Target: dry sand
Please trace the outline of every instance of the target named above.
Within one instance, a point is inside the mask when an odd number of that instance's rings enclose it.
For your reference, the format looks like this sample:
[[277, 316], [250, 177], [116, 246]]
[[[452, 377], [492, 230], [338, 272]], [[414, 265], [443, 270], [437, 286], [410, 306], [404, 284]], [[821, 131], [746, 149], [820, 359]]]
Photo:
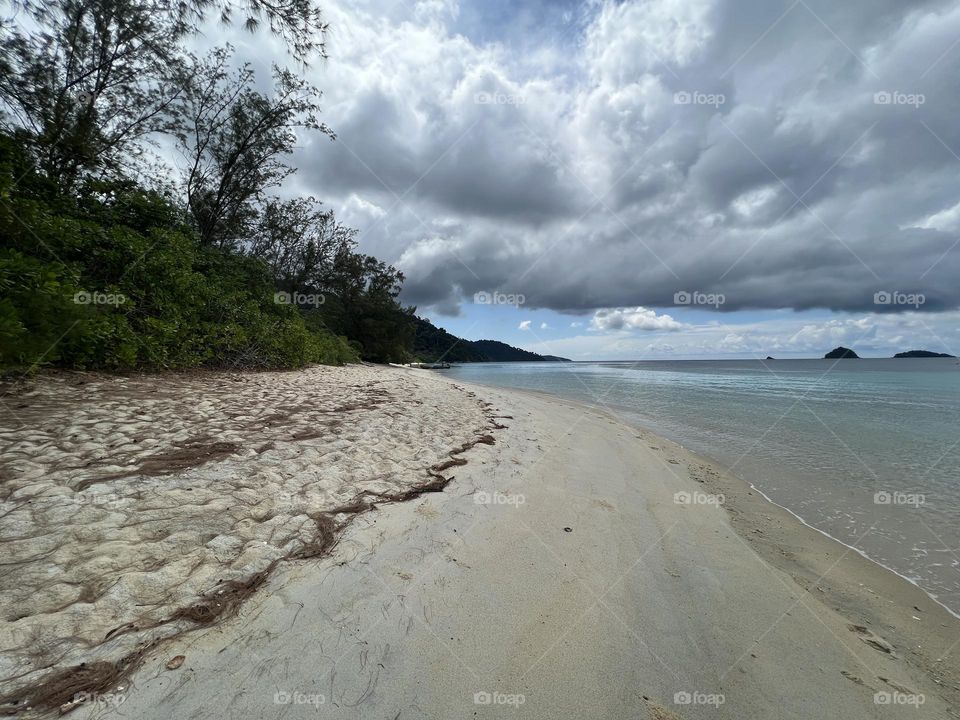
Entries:
[[427, 470], [492, 424], [474, 396], [417, 381], [412, 375], [355, 365], [348, 368], [315, 368], [300, 372], [113, 377], [82, 374], [47, 375], [4, 400], [0, 439], [0, 545], [4, 577], [0, 589], [0, 695], [39, 683], [52, 672], [82, 663], [117, 660], [157, 641], [214, 620], [261, 583], [280, 559], [321, 554], [350, 514], [335, 511], [357, 499], [396, 494], [433, 479]]
[[[74, 717], [199, 718], [835, 718], [958, 718], [960, 623], [913, 586], [807, 527], [700, 457], [596, 409], [534, 394], [470, 386], [425, 371], [353, 367], [255, 375], [104, 379], [77, 388], [75, 376], [46, 378], [11, 407], [26, 424], [0, 438], [24, 443], [4, 466], [4, 560], [15, 581], [2, 585], [4, 674], [43, 678], [44, 669], [92, 657], [110, 658], [157, 635], [168, 638], [147, 652], [133, 677], [73, 711]], [[354, 516], [329, 556], [280, 563], [235, 615], [203, 629], [184, 622], [131, 632], [99, 645], [105, 627], [165, 617], [226, 577], [245, 577], [315, 539], [317, 513], [337, 508], [365, 488], [396, 493], [431, 478], [425, 469], [487, 431], [497, 440], [461, 453], [467, 464], [442, 471], [454, 480], [444, 490]], [[82, 503], [67, 513], [58, 502], [25, 504], [25, 497], [74, 496], [78, 487], [103, 476], [115, 477], [87, 488], [121, 495], [120, 510]], [[226, 442], [201, 464], [181, 470], [182, 443], [189, 449]], [[339, 418], [344, 422], [298, 441], [296, 435]], [[147, 437], [161, 439], [149, 452], [134, 453]], [[282, 407], [298, 409], [283, 421], [273, 419]], [[76, 468], [82, 453], [97, 466]]]

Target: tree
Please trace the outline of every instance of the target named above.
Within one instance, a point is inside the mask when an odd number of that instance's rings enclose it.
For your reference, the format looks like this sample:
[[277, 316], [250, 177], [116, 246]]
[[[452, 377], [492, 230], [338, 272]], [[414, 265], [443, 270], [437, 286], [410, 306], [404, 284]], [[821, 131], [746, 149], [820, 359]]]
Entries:
[[283, 290], [304, 292], [329, 290], [334, 258], [344, 248], [352, 247], [356, 231], [337, 222], [332, 211], [323, 211], [316, 199], [309, 197], [286, 200], [271, 198], [265, 204], [258, 223], [257, 233], [251, 242], [248, 253], [266, 262], [272, 269], [277, 286]]
[[231, 48], [216, 49], [208, 59], [198, 63], [195, 71], [187, 71], [198, 81], [188, 86], [183, 122], [177, 130], [178, 148], [187, 161], [185, 184], [188, 206], [203, 242], [223, 248], [232, 247], [249, 237], [266, 199], [265, 190], [280, 185], [294, 170], [282, 159], [294, 150], [297, 128], [317, 130], [332, 137], [332, 131], [318, 121], [320, 91], [288, 70], [273, 66], [274, 92], [270, 98], [254, 89], [254, 73], [248, 64], [232, 73], [230, 67]]
[[397, 301], [404, 275], [388, 264], [356, 251], [356, 231], [337, 222], [333, 212], [321, 210], [319, 203], [312, 197], [284, 201], [273, 199], [267, 201], [257, 225], [257, 233], [247, 252], [272, 268], [275, 285], [283, 291], [323, 295], [324, 301], [318, 308], [301, 308], [309, 326], [345, 336], [355, 342], [363, 358], [376, 361], [406, 360], [412, 347], [414, 327], [411, 308], [403, 308]]
[[[284, 40], [290, 53], [299, 61], [306, 63], [314, 54], [326, 58], [325, 37], [328, 26], [322, 19], [321, 9], [310, 0], [178, 0], [145, 0], [137, 4], [143, 13], [172, 23], [173, 34], [167, 37], [168, 43], [178, 41], [185, 35], [197, 32], [202, 24], [212, 19], [218, 19], [225, 24], [232, 24], [236, 16], [242, 16], [242, 26], [250, 32], [256, 31], [265, 21], [271, 33]], [[46, 0], [13, 0], [13, 6], [24, 10], [42, 24], [49, 24], [49, 16], [57, 11], [57, 3]]]
[[328, 278], [327, 291], [331, 294], [321, 309], [327, 326], [335, 333], [344, 335], [360, 344], [363, 358], [379, 362], [405, 360], [409, 355], [414, 336], [413, 308], [404, 308], [396, 301], [404, 279], [402, 272], [374, 257], [355, 252], [352, 242], [338, 248]]
[[243, 16], [243, 26], [253, 33], [265, 20], [271, 33], [283, 39], [292, 55], [301, 62], [307, 62], [314, 53], [326, 58], [324, 41], [328, 25], [323, 22], [320, 8], [309, 0], [244, 0], [238, 3], [227, 0], [167, 0], [163, 4], [169, 7], [171, 11], [178, 12], [188, 23], [191, 16], [196, 23], [217, 12], [223, 23], [230, 23], [238, 12]]
[[39, 24], [35, 31], [12, 24], [4, 27], [0, 57], [0, 99], [5, 127], [29, 147], [40, 169], [66, 192], [73, 190], [84, 174], [99, 172], [116, 176], [129, 169], [142, 151], [141, 142], [153, 133], [170, 130], [183, 91], [171, 72], [178, 50], [168, 39], [177, 33], [177, 22], [168, 15], [147, 12], [137, 0], [61, 0], [44, 5], [33, 13]]
[[188, 61], [182, 46], [185, 39], [213, 17], [228, 23], [241, 14], [244, 26], [252, 32], [265, 23], [273, 34], [282, 38], [295, 59], [305, 64], [315, 53], [325, 57], [324, 40], [326, 29], [319, 7], [309, 0], [13, 0], [12, 6], [33, 22], [6, 21], [0, 28], [0, 103], [2, 127], [28, 145], [42, 170], [70, 193], [84, 175], [97, 174], [118, 178], [122, 171], [142, 170], [143, 143], [156, 133], [171, 132], [185, 89], [193, 86], [192, 78], [179, 71]]

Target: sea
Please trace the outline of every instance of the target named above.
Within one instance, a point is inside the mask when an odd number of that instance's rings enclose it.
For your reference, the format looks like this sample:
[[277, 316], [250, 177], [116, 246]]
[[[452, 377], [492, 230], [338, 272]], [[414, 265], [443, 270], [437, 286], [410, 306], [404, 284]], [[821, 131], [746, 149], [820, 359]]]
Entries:
[[632, 424], [653, 431], [711, 459], [808, 524], [916, 584], [952, 612], [960, 617], [960, 361], [950, 358], [915, 359], [753, 360], [536, 363], [478, 363], [455, 365], [444, 373], [464, 381], [545, 392], [612, 411]]

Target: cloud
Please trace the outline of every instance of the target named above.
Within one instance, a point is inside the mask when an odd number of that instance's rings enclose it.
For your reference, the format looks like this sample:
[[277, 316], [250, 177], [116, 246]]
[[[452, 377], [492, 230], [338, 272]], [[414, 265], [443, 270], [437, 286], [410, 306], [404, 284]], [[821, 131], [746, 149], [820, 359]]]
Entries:
[[601, 309], [596, 311], [591, 320], [591, 329], [605, 331], [615, 330], [672, 331], [680, 330], [683, 326], [669, 315], [658, 315], [655, 311], [642, 307], [634, 308], [621, 308]]
[[777, 309], [874, 312], [873, 295], [882, 289], [925, 294], [925, 314], [960, 307], [960, 172], [959, 98], [954, 83], [960, 67], [960, 5], [932, 0], [852, 0], [842, 3], [757, 0], [641, 0], [564, 5], [564, 13], [541, 1], [523, 7], [483, 1], [396, 3], [389, 0], [331, 1], [323, 8], [331, 25], [330, 60], [310, 70], [325, 92], [323, 119], [339, 133], [335, 143], [306, 138], [298, 152], [296, 188], [323, 198], [359, 228], [361, 248], [394, 263], [406, 274], [404, 301], [454, 314], [461, 299], [488, 287], [525, 295], [526, 306], [587, 314], [599, 308], [670, 308], [679, 289], [725, 295], [720, 312]]
[[525, 321], [521, 321], [517, 330], [526, 331], [531, 329], [531, 323], [530, 319]]
[[540, 329], [543, 330], [549, 329], [549, 325], [546, 322], [542, 322], [540, 325]]
[[926, 349], [960, 356], [960, 312], [953, 311], [932, 315], [910, 311], [899, 314], [851, 314], [839, 313], [829, 317], [810, 317], [811, 313], [798, 314], [779, 312], [760, 320], [731, 324], [719, 320], [685, 325], [666, 336], [620, 330], [602, 332], [594, 331], [573, 337], [545, 340], [529, 345], [536, 352], [580, 359], [634, 360], [668, 358], [733, 357], [820, 357], [838, 345], [854, 348], [861, 355], [871, 357], [890, 357], [897, 352], [916, 349]]

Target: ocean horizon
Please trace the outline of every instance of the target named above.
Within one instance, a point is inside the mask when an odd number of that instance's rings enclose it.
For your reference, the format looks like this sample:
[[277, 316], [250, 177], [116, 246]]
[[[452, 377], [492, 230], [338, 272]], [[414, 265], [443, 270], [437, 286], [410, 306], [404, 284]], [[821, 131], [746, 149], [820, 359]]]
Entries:
[[636, 425], [655, 432], [713, 460], [806, 523], [914, 583], [955, 614], [960, 614], [960, 433], [960, 367], [954, 358], [895, 359], [866, 358], [858, 360], [785, 359], [774, 362], [758, 360], [583, 361], [572, 363], [475, 363], [455, 365], [445, 373], [465, 381], [544, 392], [607, 409]]

